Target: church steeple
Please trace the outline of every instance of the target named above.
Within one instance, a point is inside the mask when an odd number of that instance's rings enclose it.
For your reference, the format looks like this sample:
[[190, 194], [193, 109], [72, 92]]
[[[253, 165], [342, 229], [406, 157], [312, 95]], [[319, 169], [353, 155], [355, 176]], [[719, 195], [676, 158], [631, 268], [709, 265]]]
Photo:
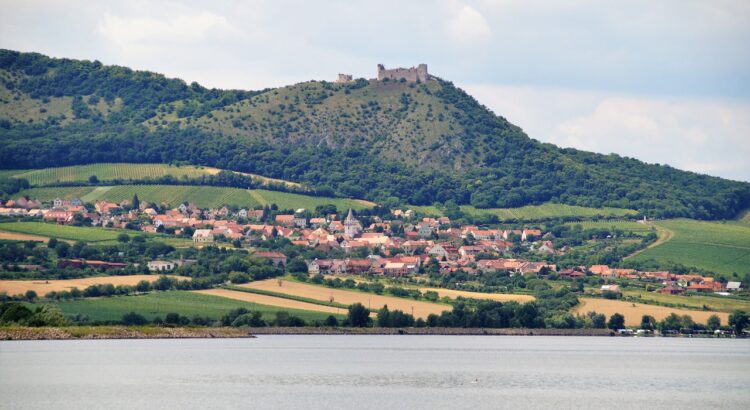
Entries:
[[359, 234], [362, 230], [362, 226], [360, 222], [354, 217], [351, 207], [347, 216], [344, 222], [344, 230], [345, 234], [353, 237]]

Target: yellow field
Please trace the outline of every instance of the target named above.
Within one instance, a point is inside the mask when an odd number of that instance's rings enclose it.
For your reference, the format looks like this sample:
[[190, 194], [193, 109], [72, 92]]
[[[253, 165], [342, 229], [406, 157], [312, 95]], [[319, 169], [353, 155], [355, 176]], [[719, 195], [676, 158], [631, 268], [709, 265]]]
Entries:
[[337, 314], [347, 314], [346, 309], [320, 305], [293, 300], [270, 296], [225, 289], [209, 289], [194, 291], [193, 292], [202, 294], [222, 297], [230, 299], [249, 302], [271, 306], [294, 309], [303, 310], [323, 312]]
[[615, 300], [592, 298], [580, 298], [581, 305], [576, 308], [575, 312], [581, 314], [592, 311], [602, 314], [604, 314], [608, 317], [615, 313], [621, 313], [625, 318], [625, 324], [628, 326], [640, 326], [642, 315], [652, 315], [658, 322], [672, 313], [679, 315], [690, 315], [695, 322], [705, 324], [710, 316], [715, 314], [721, 318], [722, 324], [727, 324], [729, 314], [724, 312], [719, 312], [691, 310], [627, 302]]
[[451, 310], [452, 306], [433, 303], [400, 298], [339, 289], [335, 289], [289, 281], [282, 281], [282, 287], [275, 278], [263, 281], [253, 282], [240, 286], [309, 298], [324, 301], [331, 301], [348, 305], [355, 303], [360, 303], [372, 310], [377, 310], [387, 305], [390, 310], [400, 310], [412, 314], [417, 318], [426, 318], [430, 313], [439, 314], [446, 310]]
[[[53, 291], [68, 291], [73, 288], [77, 288], [82, 290], [89, 286], [97, 284], [128, 285], [133, 286], [142, 280], [152, 282], [156, 281], [159, 277], [158, 275], [129, 275], [127, 276], [114, 276], [92, 277], [78, 279], [62, 280], [0, 280], [0, 292], [5, 292], [9, 295], [23, 294], [29, 290], [35, 291], [39, 296], [43, 296], [47, 293]], [[189, 280], [189, 277], [179, 276], [171, 276], [180, 280]]]
[[484, 300], [490, 300], [502, 302], [515, 301], [521, 303], [529, 302], [536, 299], [532, 296], [528, 295], [510, 294], [485, 293], [479, 292], [464, 291], [438, 288], [419, 288], [420, 292], [432, 291], [437, 292], [440, 298], [447, 297], [453, 299], [460, 297]]
[[25, 234], [9, 232], [4, 231], [0, 231], [0, 240], [8, 240], [31, 241], [47, 243], [50, 238], [48, 237], [36, 235]]

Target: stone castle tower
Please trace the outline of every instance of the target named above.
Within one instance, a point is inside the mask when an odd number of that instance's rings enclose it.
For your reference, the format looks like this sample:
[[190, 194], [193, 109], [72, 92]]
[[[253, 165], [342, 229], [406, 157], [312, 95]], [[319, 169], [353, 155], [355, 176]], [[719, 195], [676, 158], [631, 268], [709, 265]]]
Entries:
[[403, 79], [409, 82], [426, 82], [429, 78], [428, 70], [426, 64], [419, 64], [417, 67], [405, 68], [385, 69], [383, 64], [377, 64], [378, 80], [382, 81], [386, 79], [397, 81]]

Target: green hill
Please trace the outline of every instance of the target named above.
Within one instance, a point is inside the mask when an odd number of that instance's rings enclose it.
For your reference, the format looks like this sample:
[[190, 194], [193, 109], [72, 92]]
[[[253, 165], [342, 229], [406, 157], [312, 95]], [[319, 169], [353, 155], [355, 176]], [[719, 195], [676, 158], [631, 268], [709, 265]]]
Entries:
[[435, 78], [421, 84], [359, 80], [345, 84], [312, 81], [281, 88], [258, 91], [216, 90], [151, 73], [86, 61], [54, 59], [37, 54], [0, 50], [0, 168], [21, 169], [109, 162], [167, 163], [180, 162], [250, 173], [302, 183], [327, 196], [364, 198], [389, 206], [407, 203], [418, 205], [452, 202], [477, 208], [513, 208], [550, 202], [596, 208], [606, 207], [635, 209], [652, 217], [689, 217], [703, 219], [729, 219], [750, 205], [750, 185], [644, 163], [633, 159], [560, 148], [531, 139], [518, 127], [496, 115], [450, 82]]

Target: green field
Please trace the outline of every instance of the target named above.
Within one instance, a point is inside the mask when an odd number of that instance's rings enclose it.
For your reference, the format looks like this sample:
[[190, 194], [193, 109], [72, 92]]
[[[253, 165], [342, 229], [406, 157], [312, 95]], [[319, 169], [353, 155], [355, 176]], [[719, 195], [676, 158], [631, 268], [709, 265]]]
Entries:
[[[187, 291], [170, 291], [166, 292], [153, 292], [145, 295], [82, 299], [70, 301], [62, 301], [57, 303], [61, 310], [68, 315], [78, 314], [87, 315], [91, 321], [116, 321], [121, 319], [123, 315], [132, 311], [138, 313], [151, 320], [158, 316], [163, 317], [168, 313], [174, 312], [190, 317], [197, 315], [214, 319], [218, 319], [230, 310], [242, 307], [252, 310], [261, 311], [265, 319], [273, 320], [276, 312], [286, 311], [307, 321], [318, 320], [325, 320], [329, 315], [328, 313], [282, 308], [240, 301], [214, 296], [195, 293]], [[338, 316], [339, 321], [344, 316]]]
[[655, 226], [665, 231], [669, 238], [661, 244], [647, 249], [631, 258], [637, 261], [652, 259], [663, 263], [679, 263], [689, 267], [695, 267], [712, 271], [726, 275], [730, 275], [734, 272], [741, 274], [750, 272], [750, 226], [739, 222], [710, 222], [682, 219], [653, 222]]
[[[502, 208], [480, 209], [467, 205], [461, 206], [461, 210], [466, 214], [474, 216], [485, 214], [490, 214], [495, 215], [501, 220], [541, 220], [549, 218], [564, 217], [581, 217], [585, 218], [598, 217], [618, 217], [637, 214], [635, 210], [615, 208], [592, 208], [561, 204], [550, 203], [539, 205], [533, 205], [516, 208]], [[409, 208], [422, 213], [438, 216], [442, 216], [442, 211], [434, 206], [410, 206]]]
[[692, 295], [688, 296], [668, 295], [642, 290], [637, 290], [625, 289], [622, 294], [625, 296], [637, 297], [641, 303], [661, 305], [672, 305], [680, 307], [685, 307], [693, 309], [703, 309], [703, 306], [707, 306], [711, 310], [726, 312], [732, 312], [736, 310], [743, 310], [750, 313], [750, 300], [744, 299], [738, 299], [715, 295]]
[[131, 200], [136, 193], [141, 201], [159, 203], [166, 203], [174, 207], [184, 202], [191, 202], [202, 208], [218, 208], [224, 205], [235, 206], [241, 208], [252, 208], [275, 203], [281, 209], [296, 209], [300, 208], [313, 209], [318, 205], [333, 204], [342, 212], [348, 208], [359, 209], [368, 208], [372, 206], [362, 201], [347, 199], [319, 197], [315, 197], [291, 193], [263, 190], [245, 190], [236, 188], [205, 186], [152, 185], [120, 185], [116, 186], [82, 187], [58, 187], [34, 188], [23, 191], [17, 195], [25, 195], [48, 203], [57, 197], [68, 199], [77, 197], [86, 202], [94, 202], [98, 200], [105, 200], [119, 203], [124, 200]]
[[49, 237], [54, 237], [60, 239], [79, 241], [101, 244], [115, 242], [121, 233], [125, 233], [132, 237], [135, 236], [145, 236], [176, 247], [193, 245], [192, 240], [179, 238], [173, 236], [130, 231], [120, 229], [116, 229], [97, 227], [81, 227], [39, 222], [9, 222], [5, 223], [0, 223], [0, 230], [4, 231]]
[[[62, 183], [77, 182], [88, 182], [90, 176], [96, 176], [99, 181], [109, 181], [117, 179], [124, 180], [134, 180], [170, 176], [180, 179], [184, 177], [191, 178], [217, 174], [222, 170], [215, 168], [189, 165], [150, 164], [110, 163], [93, 164], [30, 170], [6, 170], [0, 171], [0, 177], [24, 178], [31, 184], [35, 186], [43, 185], [52, 186]], [[293, 182], [264, 177], [259, 175], [244, 173], [239, 173], [250, 177], [264, 184], [272, 183], [300, 187], [301, 185]]]

